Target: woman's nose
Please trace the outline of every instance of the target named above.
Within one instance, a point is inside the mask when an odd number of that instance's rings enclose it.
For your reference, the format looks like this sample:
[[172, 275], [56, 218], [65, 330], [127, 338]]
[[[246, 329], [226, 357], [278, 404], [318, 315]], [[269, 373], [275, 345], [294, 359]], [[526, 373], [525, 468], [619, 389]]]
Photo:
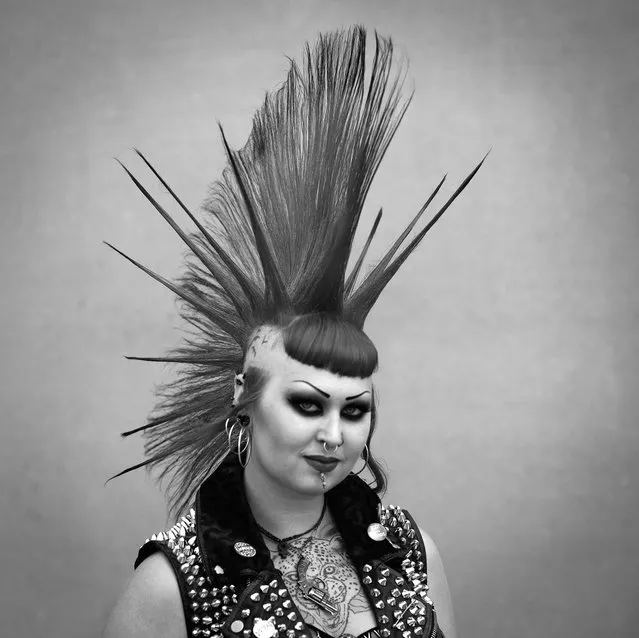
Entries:
[[343, 442], [341, 422], [341, 414], [329, 412], [323, 428], [323, 440], [330, 446], [340, 446]]

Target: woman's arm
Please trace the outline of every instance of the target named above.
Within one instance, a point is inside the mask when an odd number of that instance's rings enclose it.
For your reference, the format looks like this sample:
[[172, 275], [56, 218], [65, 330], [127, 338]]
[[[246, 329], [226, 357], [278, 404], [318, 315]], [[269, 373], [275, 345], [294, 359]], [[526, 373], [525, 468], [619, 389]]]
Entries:
[[108, 621], [102, 638], [159, 638], [186, 638], [186, 629], [179, 588], [174, 572], [168, 560], [160, 551], [146, 558], [133, 573], [114, 609]]
[[420, 527], [420, 531], [424, 541], [426, 553], [429, 590], [429, 596], [434, 604], [437, 616], [438, 623], [446, 638], [457, 638], [456, 630], [450, 593], [441, 558], [438, 550], [432, 538]]

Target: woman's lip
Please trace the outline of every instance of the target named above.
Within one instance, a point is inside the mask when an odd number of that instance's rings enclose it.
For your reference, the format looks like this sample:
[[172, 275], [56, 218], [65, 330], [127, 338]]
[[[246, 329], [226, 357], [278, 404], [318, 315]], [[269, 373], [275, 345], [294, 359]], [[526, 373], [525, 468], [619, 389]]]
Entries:
[[305, 459], [315, 470], [322, 472], [330, 472], [336, 467], [339, 462], [338, 460], [334, 460], [330, 461], [326, 460], [321, 460], [315, 457], [310, 457], [306, 456]]

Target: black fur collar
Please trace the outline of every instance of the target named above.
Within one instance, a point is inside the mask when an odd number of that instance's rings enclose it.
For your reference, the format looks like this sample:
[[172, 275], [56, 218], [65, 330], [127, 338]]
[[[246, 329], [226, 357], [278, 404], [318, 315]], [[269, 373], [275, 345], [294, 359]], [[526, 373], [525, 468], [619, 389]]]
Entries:
[[[198, 492], [196, 503], [196, 522], [198, 539], [203, 561], [214, 585], [232, 582], [240, 584], [260, 572], [275, 571], [269, 552], [263, 541], [246, 499], [243, 480], [243, 469], [239, 464], [235, 455], [229, 454], [226, 460], [203, 484]], [[373, 490], [357, 476], [352, 474], [327, 493], [327, 504], [353, 563], [357, 566], [376, 560], [383, 562], [404, 558], [405, 550], [399, 550], [387, 540], [375, 541], [368, 536], [367, 529], [371, 523], [378, 522], [379, 499]], [[239, 555], [234, 546], [237, 542], [249, 543], [257, 552], [252, 558]]]

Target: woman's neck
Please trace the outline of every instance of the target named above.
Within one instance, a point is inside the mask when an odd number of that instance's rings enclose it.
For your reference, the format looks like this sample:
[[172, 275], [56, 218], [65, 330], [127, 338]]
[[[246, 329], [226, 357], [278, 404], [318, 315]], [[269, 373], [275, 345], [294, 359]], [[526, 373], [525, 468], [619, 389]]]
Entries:
[[283, 538], [304, 532], [313, 526], [321, 515], [324, 502], [324, 494], [308, 495], [288, 492], [271, 482], [264, 476], [257, 476], [249, 463], [244, 473], [244, 484], [247, 500], [255, 520], [259, 525], [278, 538]]

